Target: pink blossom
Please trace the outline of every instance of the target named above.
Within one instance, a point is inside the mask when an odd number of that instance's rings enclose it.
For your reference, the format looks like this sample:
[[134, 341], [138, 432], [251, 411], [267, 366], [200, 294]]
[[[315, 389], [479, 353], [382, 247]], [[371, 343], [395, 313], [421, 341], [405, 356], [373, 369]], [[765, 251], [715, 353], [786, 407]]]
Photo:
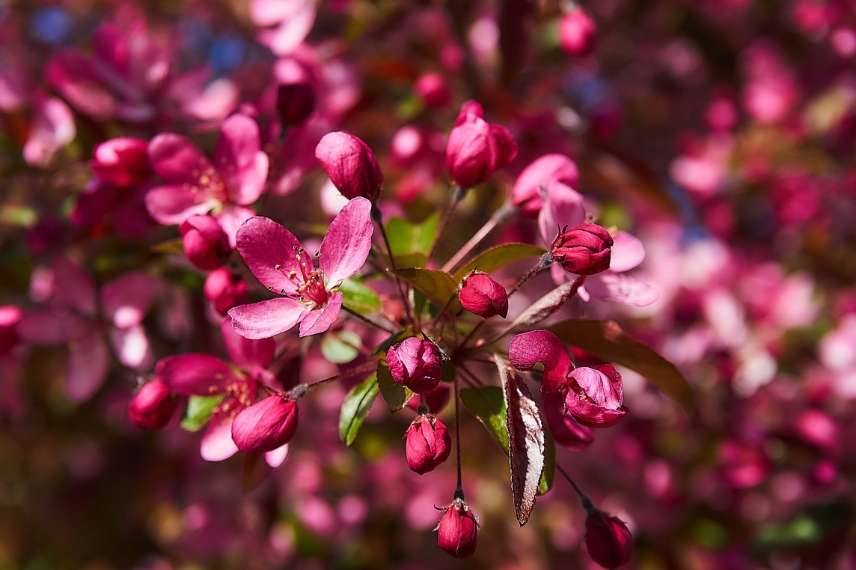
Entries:
[[258, 38], [261, 43], [267, 46], [277, 55], [287, 54], [295, 50], [303, 41], [312, 29], [316, 15], [315, 1], [309, 0], [251, 0], [249, 5], [251, 18], [254, 24], [259, 27]]
[[351, 200], [334, 219], [320, 246], [319, 267], [315, 267], [313, 260], [293, 234], [269, 218], [255, 217], [247, 221], [238, 232], [237, 249], [256, 278], [272, 292], [281, 296], [268, 300], [232, 308], [228, 313], [237, 331], [247, 338], [259, 339], [272, 337], [300, 324], [300, 336], [319, 334], [329, 329], [335, 321], [341, 309], [343, 295], [335, 290], [344, 280], [357, 272], [364, 264], [370, 251], [373, 226], [370, 215], [371, 202], [359, 196]]
[[179, 134], [166, 133], [156, 136], [149, 145], [149, 156], [153, 169], [163, 183], [150, 189], [146, 196], [146, 206], [154, 219], [165, 225], [179, 224], [194, 214], [204, 214], [215, 209], [214, 214], [233, 245], [238, 227], [253, 214], [247, 206], [256, 201], [264, 191], [268, 170], [268, 157], [260, 148], [259, 130], [255, 121], [246, 115], [236, 114], [223, 122], [211, 161], [190, 141]]
[[[576, 207], [582, 210], [582, 198], [573, 189], [579, 184], [579, 172], [575, 163], [569, 158], [560, 154], [546, 154], [529, 164], [518, 176], [511, 190], [512, 201], [526, 216], [537, 217], [544, 203], [542, 195], [545, 189], [549, 190], [551, 184], [555, 182], [560, 183], [561, 187], [556, 186], [556, 191], [567, 191]], [[575, 224], [576, 214], [563, 223], [570, 225], [575, 225], [583, 221], [584, 211]], [[564, 201], [554, 200], [554, 208], [558, 205], [564, 205]]]

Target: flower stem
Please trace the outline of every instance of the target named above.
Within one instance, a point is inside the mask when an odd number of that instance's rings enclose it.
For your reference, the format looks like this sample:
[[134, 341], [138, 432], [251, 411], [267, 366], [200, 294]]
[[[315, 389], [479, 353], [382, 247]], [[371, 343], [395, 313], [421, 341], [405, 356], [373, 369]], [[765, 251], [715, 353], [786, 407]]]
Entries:
[[510, 203], [506, 203], [502, 207], [495, 211], [488, 221], [463, 245], [455, 255], [444, 264], [441, 270], [445, 272], [452, 272], [460, 262], [476, 247], [500, 224], [509, 218], [514, 213], [514, 208]]
[[381, 212], [373, 203], [371, 213], [373, 219], [379, 228], [388, 254], [391, 269], [398, 291], [403, 303], [408, 321], [415, 326], [415, 322], [412, 314], [408, 297], [397, 273], [397, 268], [391, 246], [383, 222]]
[[444, 212], [438, 228], [437, 235], [427, 257], [428, 262], [433, 256], [439, 243], [439, 237], [443, 235], [445, 230], [449, 223], [452, 215], [457, 206], [463, 198], [466, 192], [465, 190], [459, 186], [455, 185], [453, 191], [452, 200]]
[[569, 483], [577, 495], [583, 508], [588, 512], [596, 510], [593, 503], [590, 499], [581, 489], [560, 464], [556, 463], [556, 468], [560, 473]]
[[294, 399], [298, 399], [308, 391], [319, 386], [335, 381], [348, 379], [374, 370], [377, 366], [377, 361], [374, 359], [349, 369], [344, 370], [338, 374], [318, 380], [314, 382], [300, 384], [291, 389], [287, 394]]
[[456, 448], [456, 462], [457, 472], [456, 497], [459, 492], [462, 498], [463, 495], [462, 484], [461, 450], [460, 431], [460, 410], [459, 391], [458, 376], [455, 375], [453, 383], [455, 403], [455, 426]]
[[351, 315], [356, 317], [365, 323], [371, 326], [375, 327], [388, 333], [392, 335], [395, 331], [388, 327], [343, 305], [343, 309]]
[[553, 262], [551, 253], [547, 252], [539, 258], [538, 262], [525, 274], [523, 275], [507, 293], [509, 297], [515, 293], [527, 282], [533, 277], [550, 266]]

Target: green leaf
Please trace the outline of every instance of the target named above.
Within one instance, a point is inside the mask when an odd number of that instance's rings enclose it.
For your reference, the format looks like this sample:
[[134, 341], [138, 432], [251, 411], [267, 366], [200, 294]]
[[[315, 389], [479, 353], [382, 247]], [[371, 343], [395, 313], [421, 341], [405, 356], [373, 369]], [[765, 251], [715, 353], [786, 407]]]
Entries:
[[414, 224], [400, 218], [391, 218], [387, 224], [387, 233], [396, 262], [399, 267], [414, 267], [424, 264], [437, 236], [440, 214], [436, 212], [419, 224]]
[[321, 352], [325, 359], [332, 363], [339, 364], [344, 364], [353, 361], [359, 354], [359, 348], [362, 344], [361, 338], [353, 331], [344, 330], [337, 333], [329, 333], [325, 335], [321, 343]]
[[[507, 412], [502, 389], [496, 386], [486, 386], [482, 387], [461, 389], [459, 393], [461, 400], [467, 410], [480, 421], [501, 447], [507, 456], [509, 452], [509, 438], [506, 424]], [[538, 495], [544, 495], [551, 489], [554, 481], [555, 459], [555, 445], [547, 430], [544, 430], [545, 437], [544, 466], [538, 486]]]
[[455, 272], [453, 277], [456, 282], [461, 281], [466, 275], [475, 270], [490, 273], [510, 264], [524, 259], [541, 256], [545, 251], [543, 247], [522, 243], [507, 243], [491, 247], [478, 255]]
[[377, 374], [373, 374], [365, 380], [351, 389], [344, 399], [340, 412], [339, 425], [339, 434], [341, 439], [347, 446], [351, 446], [355, 440], [362, 426], [366, 416], [379, 391]]
[[456, 283], [450, 275], [442, 271], [420, 268], [407, 268], [398, 270], [399, 276], [405, 280], [427, 297], [430, 300], [441, 307], [457, 294], [457, 287]]
[[346, 308], [363, 315], [366, 315], [378, 312], [381, 307], [381, 303], [377, 294], [369, 287], [353, 279], [347, 279], [342, 282], [339, 288], [343, 295], [343, 303]]
[[394, 382], [391, 376], [388, 366], [384, 363], [378, 364], [377, 376], [379, 389], [382, 396], [391, 411], [395, 412], [403, 408], [413, 395], [411, 390]]
[[646, 345], [633, 339], [624, 332], [618, 323], [611, 321], [589, 320], [567, 320], [554, 325], [549, 328], [563, 340], [588, 352], [603, 360], [619, 364], [635, 371], [657, 386], [660, 390], [679, 403], [691, 414], [695, 409], [695, 402], [692, 388], [678, 369], [670, 362]]
[[185, 415], [181, 422], [181, 427], [188, 431], [195, 432], [199, 430], [207, 424], [213, 414], [216, 407], [224, 398], [226, 394], [217, 394], [210, 396], [199, 396], [195, 395], [189, 397]]

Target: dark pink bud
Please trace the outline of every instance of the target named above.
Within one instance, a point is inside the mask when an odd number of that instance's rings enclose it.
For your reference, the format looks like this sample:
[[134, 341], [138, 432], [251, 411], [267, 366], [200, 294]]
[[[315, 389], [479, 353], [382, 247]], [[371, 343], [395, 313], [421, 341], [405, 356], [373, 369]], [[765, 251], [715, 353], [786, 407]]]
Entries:
[[467, 102], [462, 107], [454, 127], [449, 136], [446, 149], [446, 167], [455, 183], [462, 188], [470, 188], [485, 181], [498, 169], [504, 166], [514, 159], [517, 153], [517, 146], [510, 132], [504, 127], [487, 123], [482, 117], [483, 113], [481, 106], [474, 102]]
[[148, 154], [148, 144], [145, 140], [129, 137], [121, 137], [105, 141], [97, 146], [94, 151], [94, 155], [90, 165], [94, 173], [103, 181], [117, 187], [130, 187], [142, 184], [149, 178], [151, 171]]
[[466, 503], [461, 499], [457, 499], [446, 508], [436, 528], [438, 546], [449, 554], [457, 558], [464, 558], [472, 555], [475, 551], [477, 544], [478, 522], [475, 515]]
[[233, 420], [231, 430], [233, 440], [239, 450], [246, 452], [261, 452], [274, 450], [288, 442], [295, 434], [298, 422], [298, 407], [295, 401], [278, 395], [272, 395], [242, 410]]
[[440, 352], [437, 346], [429, 340], [416, 337], [410, 337], [391, 347], [387, 353], [387, 360], [392, 378], [398, 384], [404, 385], [418, 393], [424, 393], [432, 390], [438, 386], [442, 373], [442, 360]]
[[459, 294], [459, 299], [462, 307], [466, 310], [484, 318], [489, 318], [495, 315], [499, 315], [506, 318], [508, 309], [508, 296], [505, 288], [485, 273], [475, 272], [464, 279]]
[[559, 28], [560, 43], [567, 54], [574, 57], [589, 55], [594, 49], [596, 41], [597, 31], [596, 25], [592, 18], [581, 8], [575, 7], [562, 17]]
[[430, 72], [424, 74], [418, 78], [414, 88], [426, 106], [431, 107], [443, 107], [449, 104], [451, 100], [451, 93], [445, 79], [440, 73]]
[[449, 402], [451, 393], [448, 385], [442, 383], [437, 385], [434, 389], [422, 394], [414, 393], [407, 404], [410, 409], [417, 411], [422, 406], [426, 407], [431, 414], [437, 414], [441, 412]]
[[813, 409], [807, 409], [800, 413], [796, 418], [794, 422], [794, 428], [798, 436], [806, 442], [817, 447], [831, 452], [837, 450], [840, 440], [839, 428], [833, 419], [827, 414], [819, 410]]
[[18, 340], [17, 327], [23, 316], [23, 312], [19, 307], [12, 305], [0, 306], [0, 355], [4, 354], [16, 344]]
[[351, 199], [361, 196], [374, 202], [379, 195], [383, 177], [380, 167], [371, 149], [359, 138], [344, 132], [332, 132], [325, 135], [318, 144], [315, 150], [315, 156], [335, 186], [346, 198]]
[[183, 237], [183, 245], [186, 256], [196, 267], [205, 270], [213, 270], [223, 265], [231, 251], [230, 245], [227, 236], [216, 219], [208, 215], [196, 215], [188, 218], [179, 226]]
[[562, 230], [551, 245], [551, 253], [554, 261], [560, 264], [566, 271], [580, 275], [592, 275], [607, 270], [610, 264], [613, 240], [608, 231], [599, 225], [591, 223], [583, 223], [573, 228]]
[[315, 89], [307, 82], [295, 82], [278, 85], [276, 107], [279, 118], [283, 126], [296, 126], [301, 124], [311, 115], [315, 108], [316, 102]]
[[548, 392], [543, 395], [543, 409], [546, 422], [555, 441], [566, 448], [575, 451], [579, 451], [589, 446], [594, 441], [594, 433], [592, 429], [577, 422], [566, 408], [564, 396], [560, 393]]
[[569, 376], [571, 381], [565, 400], [566, 409], [582, 424], [594, 427], [606, 427], [614, 424], [626, 415], [627, 411], [623, 404], [623, 393], [621, 376], [613, 366], [607, 364], [597, 366], [593, 368], [581, 367], [574, 369]]
[[405, 436], [405, 452], [407, 463], [411, 470], [419, 474], [423, 474], [432, 470], [442, 463], [448, 458], [451, 448], [451, 440], [446, 425], [432, 414], [418, 415], [410, 425]]
[[633, 538], [625, 523], [616, 517], [594, 509], [587, 515], [585, 542], [589, 555], [594, 561], [608, 569], [615, 569], [629, 562], [632, 554], [632, 546]]
[[225, 267], [221, 267], [209, 273], [205, 280], [203, 291], [205, 296], [219, 313], [225, 315], [228, 310], [245, 302], [247, 295], [247, 284], [241, 276]]
[[157, 377], [144, 385], [135, 395], [129, 404], [128, 413], [130, 420], [138, 427], [144, 429], [159, 429], [166, 425], [170, 419], [176, 406], [176, 401], [167, 384]]

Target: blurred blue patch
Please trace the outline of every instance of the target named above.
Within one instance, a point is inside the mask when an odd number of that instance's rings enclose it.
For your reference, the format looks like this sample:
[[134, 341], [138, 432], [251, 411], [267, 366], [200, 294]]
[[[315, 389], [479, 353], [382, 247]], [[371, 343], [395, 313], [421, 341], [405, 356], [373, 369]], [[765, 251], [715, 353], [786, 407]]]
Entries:
[[31, 18], [30, 29], [33, 36], [40, 41], [53, 45], [64, 43], [71, 33], [73, 22], [72, 18], [65, 9], [58, 7], [51, 7], [36, 11]]
[[208, 50], [208, 59], [210, 64], [217, 74], [227, 73], [237, 67], [243, 61], [246, 51], [246, 45], [243, 40], [235, 36], [220, 36], [213, 41]]

